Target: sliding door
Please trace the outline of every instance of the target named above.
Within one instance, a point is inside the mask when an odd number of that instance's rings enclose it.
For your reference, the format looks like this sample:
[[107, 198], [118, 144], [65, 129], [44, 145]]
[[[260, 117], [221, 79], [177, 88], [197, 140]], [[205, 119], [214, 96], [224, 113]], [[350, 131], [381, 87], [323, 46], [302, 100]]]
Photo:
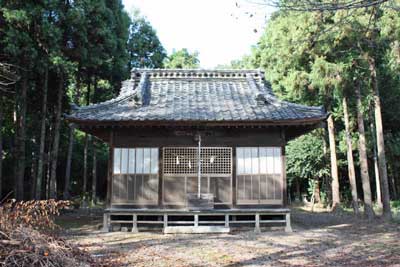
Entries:
[[[163, 205], [174, 205], [183, 206], [187, 205], [188, 194], [194, 194], [198, 192], [198, 167], [199, 155], [197, 147], [165, 147], [163, 150]], [[232, 204], [232, 149], [227, 147], [202, 147], [200, 151], [201, 170], [200, 171], [201, 175], [200, 188], [201, 193], [212, 194], [216, 205], [223, 204]]]
[[254, 204], [282, 204], [283, 202], [282, 194], [283, 190], [282, 180], [282, 170], [281, 147], [238, 147], [236, 150], [237, 167], [236, 171], [237, 191], [237, 204], [243, 204], [247, 205]]
[[112, 204], [116, 204], [120, 205], [127, 204], [158, 204], [158, 148], [115, 148], [114, 150], [112, 192]]

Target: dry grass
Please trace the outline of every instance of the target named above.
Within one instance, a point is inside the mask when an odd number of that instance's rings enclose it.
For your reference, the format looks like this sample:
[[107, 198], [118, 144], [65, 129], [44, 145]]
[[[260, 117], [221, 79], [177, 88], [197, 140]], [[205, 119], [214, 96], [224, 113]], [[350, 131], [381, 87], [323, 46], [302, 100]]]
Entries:
[[22, 266], [58, 267], [69, 266], [74, 267], [95, 265], [96, 264], [91, 255], [85, 252], [73, 244], [61, 238], [56, 235], [57, 226], [53, 222], [53, 216], [58, 215], [60, 209], [67, 207], [69, 203], [65, 201], [53, 201], [55, 200], [18, 202], [10, 200], [0, 206], [0, 266], [7, 266], [24, 267]]

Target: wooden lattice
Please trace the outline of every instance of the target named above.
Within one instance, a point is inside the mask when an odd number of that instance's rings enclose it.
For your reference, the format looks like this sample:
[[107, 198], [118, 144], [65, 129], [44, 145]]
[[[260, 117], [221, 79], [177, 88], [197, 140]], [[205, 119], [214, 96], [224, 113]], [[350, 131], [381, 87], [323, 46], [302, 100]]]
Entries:
[[[198, 170], [198, 147], [167, 147], [163, 149], [163, 174], [196, 174]], [[225, 147], [201, 147], [201, 174], [232, 174], [232, 149]]]

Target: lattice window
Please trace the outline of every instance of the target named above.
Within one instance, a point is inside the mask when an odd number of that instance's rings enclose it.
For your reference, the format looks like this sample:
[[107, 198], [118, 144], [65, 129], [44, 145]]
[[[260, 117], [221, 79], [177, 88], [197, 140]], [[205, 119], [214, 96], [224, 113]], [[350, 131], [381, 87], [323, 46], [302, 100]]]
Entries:
[[[198, 168], [198, 147], [167, 147], [163, 149], [163, 174], [197, 174]], [[232, 149], [224, 147], [201, 147], [201, 174], [232, 174]]]

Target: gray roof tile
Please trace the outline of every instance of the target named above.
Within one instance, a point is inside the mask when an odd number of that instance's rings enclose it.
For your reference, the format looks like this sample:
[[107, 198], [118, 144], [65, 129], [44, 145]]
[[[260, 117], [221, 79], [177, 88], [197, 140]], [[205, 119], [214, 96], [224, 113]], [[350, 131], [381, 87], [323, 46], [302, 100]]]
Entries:
[[206, 70], [166, 70], [162, 69], [148, 70], [142, 69], [133, 71], [130, 80], [124, 82], [119, 96], [115, 98], [105, 102], [84, 107], [74, 108], [70, 115], [66, 115], [68, 120], [77, 122], [84, 121], [100, 122], [127, 121], [223, 121], [231, 122], [236, 121], [250, 122], [255, 121], [292, 121], [312, 119], [317, 121], [326, 119], [327, 113], [320, 107], [310, 107], [278, 100], [272, 92], [271, 88], [267, 85], [261, 72], [256, 70], [216, 70], [212, 71]]

